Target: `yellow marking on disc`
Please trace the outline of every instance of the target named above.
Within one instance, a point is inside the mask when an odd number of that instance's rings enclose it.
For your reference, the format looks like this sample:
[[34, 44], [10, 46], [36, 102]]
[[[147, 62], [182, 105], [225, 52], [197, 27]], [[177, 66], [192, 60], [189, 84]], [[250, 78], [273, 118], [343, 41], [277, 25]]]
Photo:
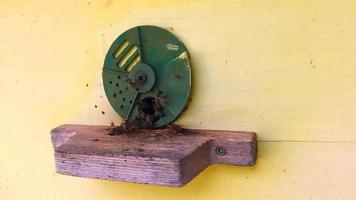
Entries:
[[127, 53], [120, 61], [119, 63], [119, 67], [122, 67], [132, 55], [136, 52], [138, 48], [136, 46], [132, 46], [131, 48]]
[[130, 70], [131, 72], [131, 70], [139, 61], [140, 63], [140, 59], [141, 60], [139, 55], [136, 56], [136, 57], [127, 68], [128, 73]]
[[176, 51], [180, 48], [179, 47], [178, 45], [173, 45], [175, 44], [168, 43], [167, 45], [166, 43], [166, 48], [169, 50]]
[[124, 41], [118, 48], [114, 54], [114, 57], [118, 57], [127, 46], [128, 46], [129, 42], [125, 40]]
[[178, 58], [179, 59], [183, 60], [188, 58], [188, 55], [187, 51], [185, 51], [179, 55]]

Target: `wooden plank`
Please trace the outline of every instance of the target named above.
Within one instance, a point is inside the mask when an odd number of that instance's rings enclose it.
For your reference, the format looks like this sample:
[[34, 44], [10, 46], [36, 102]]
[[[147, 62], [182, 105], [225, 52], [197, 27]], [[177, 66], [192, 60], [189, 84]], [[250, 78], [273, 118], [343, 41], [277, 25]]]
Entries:
[[248, 166], [254, 165], [256, 161], [256, 134], [249, 132], [223, 131], [188, 129], [181, 132], [171, 133], [170, 129], [148, 130], [138, 130], [133, 132], [110, 136], [109, 126], [75, 125], [63, 125], [50, 131], [55, 154], [56, 169], [58, 173], [68, 175], [104, 179], [175, 186], [181, 186], [187, 183], [208, 166], [213, 163]]
[[[24, 199], [28, 197], [35, 197], [40, 200], [71, 199], [88, 199], [99, 200], [104, 198], [110, 200], [120, 199], [127, 200], [141, 200], [145, 198], [159, 200], [178, 200], [190, 198], [200, 200], [232, 199], [265, 200], [287, 199], [292, 200], [303, 200], [336, 199], [347, 200], [352, 199], [356, 193], [356, 172], [356, 143], [294, 142], [258, 142], [258, 157], [257, 164], [252, 167], [238, 167], [226, 165], [211, 165], [181, 189], [149, 185], [71, 177], [54, 173], [54, 161], [49, 159], [54, 152], [46, 139], [30, 138], [12, 138], [10, 139], [0, 139], [1, 147], [5, 150], [0, 152], [1, 163], [0, 168], [2, 172], [0, 179], [0, 199]], [[42, 193], [38, 192], [37, 188], [41, 188]]]

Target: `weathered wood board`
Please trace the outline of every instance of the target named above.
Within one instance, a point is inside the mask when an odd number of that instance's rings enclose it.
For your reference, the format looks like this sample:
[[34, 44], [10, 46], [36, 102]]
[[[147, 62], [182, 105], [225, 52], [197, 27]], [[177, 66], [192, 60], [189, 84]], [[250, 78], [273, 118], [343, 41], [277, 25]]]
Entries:
[[209, 165], [215, 163], [246, 166], [250, 166], [256, 163], [257, 150], [256, 133], [247, 132], [206, 130], [185, 129], [181, 132], [172, 133], [169, 129], [149, 130], [140, 130], [113, 136], [109, 134], [110, 130], [110, 126], [77, 125], [63, 125], [52, 130], [51, 135], [55, 155], [56, 171], [61, 174], [74, 176], [143, 183], [155, 184], [180, 187], [186, 184]]

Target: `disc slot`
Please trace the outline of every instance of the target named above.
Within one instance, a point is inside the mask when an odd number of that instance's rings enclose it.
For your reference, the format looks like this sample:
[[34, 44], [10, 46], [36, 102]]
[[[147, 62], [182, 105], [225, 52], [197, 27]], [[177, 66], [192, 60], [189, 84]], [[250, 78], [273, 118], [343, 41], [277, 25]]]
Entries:
[[130, 43], [126, 40], [124, 40], [119, 46], [115, 52], [114, 53], [114, 57], [118, 58], [119, 56], [123, 51], [129, 44]]
[[119, 62], [118, 63], [118, 67], [123, 68], [125, 66], [127, 67], [135, 58], [138, 54], [138, 50], [137, 46], [133, 45], [129, 45], [129, 46], [125, 48], [123, 52], [122, 52], [118, 58]]
[[127, 71], [129, 72], [138, 62], [140, 62], [141, 59], [140, 58], [139, 52], [137, 50], [128, 60], [123, 67]]

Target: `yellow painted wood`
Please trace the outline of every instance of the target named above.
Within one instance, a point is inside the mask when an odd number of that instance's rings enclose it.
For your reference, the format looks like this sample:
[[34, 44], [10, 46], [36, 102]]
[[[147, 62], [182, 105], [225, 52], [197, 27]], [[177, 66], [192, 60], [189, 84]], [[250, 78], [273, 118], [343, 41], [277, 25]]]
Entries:
[[[117, 1], [112, 0], [92, 1], [63, 1], [39, 0], [35, 1], [1, 0], [0, 6], [0, 199], [144, 199], [293, 199], [353, 199], [355, 194], [356, 116], [356, 11], [356, 1], [256, 1], [252, 0], [228, 1], [169, 0]], [[176, 122], [189, 127], [254, 131], [258, 133], [260, 144], [260, 158], [256, 167], [249, 168], [225, 166], [212, 166], [183, 189], [179, 189], [68, 177], [55, 174], [49, 131], [53, 127], [63, 123], [108, 124], [112, 121], [119, 123], [120, 119], [106, 100], [101, 83], [101, 69], [105, 54], [112, 41], [123, 31], [134, 25], [154, 24], [169, 29], [184, 41], [191, 53], [193, 76], [193, 99], [187, 111]]]

